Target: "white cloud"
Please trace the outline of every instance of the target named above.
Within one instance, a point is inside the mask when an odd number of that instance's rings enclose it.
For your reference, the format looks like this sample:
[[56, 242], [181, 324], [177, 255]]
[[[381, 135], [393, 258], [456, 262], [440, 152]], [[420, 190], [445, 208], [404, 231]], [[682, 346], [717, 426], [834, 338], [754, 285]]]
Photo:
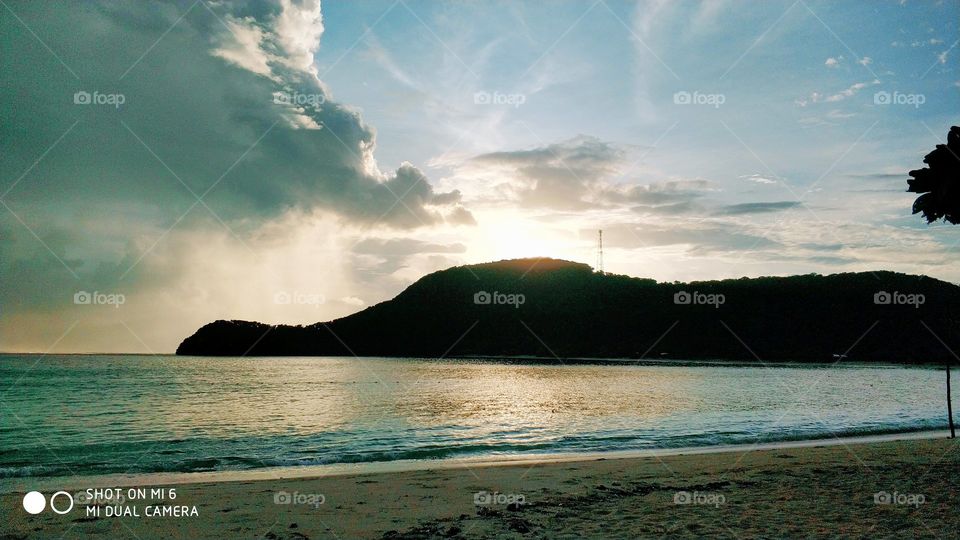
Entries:
[[770, 175], [752, 174], [750, 175], [743, 175], [739, 177], [744, 180], [760, 184], [776, 184], [777, 180], [770, 178]]
[[838, 58], [830, 57], [826, 59], [825, 64], [828, 68], [834, 68], [838, 67], [842, 58], [842, 56]]
[[880, 80], [875, 80], [871, 83], [864, 82], [856, 83], [845, 89], [835, 94], [826, 97], [825, 102], [837, 102], [843, 100], [852, 96], [867, 86], [880, 84]]
[[864, 66], [868, 66], [868, 65], [872, 64], [872, 58], [867, 56], [865, 56], [859, 60], [858, 63]]
[[809, 104], [823, 102], [835, 103], [846, 99], [854, 95], [864, 88], [875, 85], [879, 85], [880, 81], [876, 79], [869, 82], [859, 82], [852, 85], [847, 88], [833, 94], [825, 95], [819, 92], [812, 92], [808, 97], [795, 99], [794, 103], [801, 107], [805, 107]]
[[225, 23], [230, 31], [223, 37], [224, 43], [210, 53], [239, 67], [252, 72], [275, 80], [268, 62], [275, 59], [263, 50], [262, 45], [264, 38], [264, 33], [253, 18], [237, 19], [227, 16]]
[[301, 5], [295, 5], [292, 0], [281, 0], [282, 10], [275, 23], [274, 30], [279, 43], [287, 53], [288, 64], [293, 68], [317, 74], [313, 65], [315, 52], [319, 45], [319, 41], [324, 29], [322, 20], [320, 0], [304, 0]]
[[843, 112], [843, 111], [836, 109], [827, 112], [827, 118], [832, 119], [844, 119], [853, 117], [856, 115], [853, 113]]

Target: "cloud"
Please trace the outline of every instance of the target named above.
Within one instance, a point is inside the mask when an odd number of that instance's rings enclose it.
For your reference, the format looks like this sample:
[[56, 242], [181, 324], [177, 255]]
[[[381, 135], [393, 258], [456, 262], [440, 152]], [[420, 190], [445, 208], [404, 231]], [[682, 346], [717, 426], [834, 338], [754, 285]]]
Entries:
[[450, 214], [446, 218], [447, 222], [456, 225], [476, 225], [477, 222], [472, 213], [461, 206], [456, 206]]
[[856, 116], [857, 113], [847, 112], [837, 109], [832, 109], [825, 114], [817, 116], [809, 116], [798, 119], [798, 123], [809, 126], [818, 125], [837, 125], [839, 120], [845, 120]]
[[[243, 252], [266, 227], [294, 216], [291, 228], [315, 215], [336, 215], [336, 227], [396, 230], [476, 224], [459, 191], [438, 191], [418, 166], [404, 162], [393, 171], [381, 171], [376, 159], [377, 134], [356, 109], [339, 101], [318, 77], [313, 57], [324, 31], [319, 2], [281, 0], [243, 3], [216, 2], [190, 8], [175, 4], [90, 2], [77, 10], [48, 9], [31, 2], [15, 9], [78, 76], [78, 80], [19, 23], [2, 20], [1, 48], [20, 51], [18, 61], [4, 66], [5, 90], [30, 99], [0, 100], [1, 170], [11, 171], [3, 185], [4, 201], [18, 216], [0, 207], [0, 300], [6, 316], [71, 304], [77, 289], [108, 290], [121, 288], [132, 297], [162, 280], [204, 279], [179, 263], [167, 273], [158, 269], [174, 259], [192, 260], [225, 231]], [[124, 95], [121, 107], [73, 103], [78, 91]], [[172, 244], [182, 251], [173, 254], [168, 244], [187, 236], [194, 242]], [[15, 186], [12, 179], [27, 172]]]
[[799, 201], [780, 201], [778, 202], [764, 202], [742, 203], [725, 206], [718, 210], [717, 214], [731, 216], [740, 215], [776, 212], [796, 207], [801, 204]]
[[826, 59], [825, 64], [828, 68], [835, 68], [839, 66], [841, 61], [843, 57], [841, 56], [838, 58], [830, 57]]
[[745, 175], [738, 177], [747, 181], [760, 184], [776, 184], [778, 180], [776, 179], [770, 178], [770, 175], [753, 174], [749, 175]]
[[272, 71], [268, 62], [276, 60], [276, 57], [266, 54], [263, 50], [264, 33], [253, 18], [237, 19], [228, 16], [225, 21], [230, 33], [221, 36], [222, 42], [221, 46], [215, 49], [211, 53], [241, 68], [263, 76], [272, 78]]
[[[176, 19], [176, 12], [138, 4], [104, 4], [69, 17], [78, 30], [70, 41], [80, 56], [104, 46], [130, 43], [133, 52], [121, 55], [106, 50], [94, 55], [99, 61], [83, 71], [82, 83], [68, 78], [49, 84], [47, 72], [30, 62], [18, 63], [6, 75], [19, 91], [39, 96], [29, 111], [18, 112], [8, 100], [2, 107], [6, 119], [0, 131], [5, 140], [37, 118], [50, 124], [11, 148], [3, 164], [19, 171], [59, 137], [78, 116], [81, 123], [56, 148], [61, 155], [85, 155], [85, 159], [55, 162], [18, 188], [37, 199], [54, 200], [56, 192], [71, 192], [83, 185], [80, 199], [109, 200], [119, 205], [147, 200], [162, 207], [191, 194], [175, 190], [159, 191], [146, 198], [144, 185], [179, 185], [167, 166], [197, 195], [205, 193], [204, 201], [224, 222], [274, 219], [287, 211], [329, 211], [349, 222], [409, 228], [438, 225], [461, 200], [458, 192], [436, 192], [421, 170], [408, 162], [391, 172], [381, 172], [375, 159], [376, 133], [354, 109], [337, 101], [317, 77], [312, 58], [323, 30], [318, 2], [259, 3], [259, 11], [223, 3], [213, 6], [222, 22], [203, 9], [192, 10], [147, 54], [135, 64], [141, 43], [153, 44]], [[125, 95], [125, 106], [115, 111], [74, 106], [71, 98], [77, 86], [103, 92], [118, 87], [117, 77], [127, 72], [120, 85]], [[30, 13], [39, 28], [64, 24], [65, 11]], [[7, 39], [15, 46], [34, 39], [24, 31]], [[86, 142], [93, 138], [103, 143], [94, 148]]]
[[[703, 254], [727, 252], [741, 252], [767, 250], [779, 246], [779, 243], [764, 236], [747, 232], [733, 224], [720, 222], [688, 222], [669, 226], [646, 223], [623, 223], [604, 226], [604, 247], [628, 249], [673, 246], [686, 246], [689, 251]], [[596, 231], [592, 229], [585, 229], [580, 232], [581, 239], [595, 237]]]
[[833, 103], [841, 101], [853, 96], [866, 87], [880, 84], [880, 80], [874, 79], [873, 81], [867, 82], [861, 82], [855, 83], [840, 91], [832, 94], [826, 95], [820, 92], [813, 92], [807, 97], [795, 100], [795, 104], [801, 107], [805, 107], [809, 104], [815, 103], [826, 102]]
[[872, 64], [872, 58], [867, 56], [865, 56], [859, 60], [858, 63], [866, 67]]
[[461, 243], [444, 244], [427, 242], [409, 238], [368, 238], [356, 244], [353, 248], [354, 257], [353, 262], [354, 267], [360, 279], [366, 281], [376, 281], [385, 276], [389, 276], [406, 267], [412, 256], [424, 254], [458, 254], [466, 252], [466, 246]]
[[[945, 42], [941, 39], [937, 38], [928, 38], [930, 39], [915, 40], [910, 43], [910, 47], [915, 48], [923, 48], [929, 46], [934, 46], [943, 44]], [[890, 44], [896, 47], [902, 47], [907, 45], [902, 42], [896, 41]]]
[[626, 178], [630, 168], [625, 147], [603, 141], [595, 137], [582, 135], [565, 141], [527, 150], [505, 151], [482, 154], [471, 159], [465, 173], [476, 174], [479, 167], [484, 176], [506, 179], [508, 183], [500, 184], [502, 195], [524, 207], [569, 211], [579, 211], [619, 207], [641, 212], [692, 211], [695, 207], [692, 203], [717, 187], [705, 179], [670, 179], [641, 184]]
[[848, 174], [847, 176], [860, 179], [877, 180], [896, 180], [904, 182], [907, 180], [908, 176], [907, 171], [901, 172], [888, 172], [866, 173]]
[[280, 0], [281, 10], [274, 23], [274, 33], [278, 42], [286, 52], [285, 59], [287, 64], [294, 68], [316, 74], [316, 70], [313, 64], [314, 60], [314, 53], [319, 45], [319, 41], [324, 29], [322, 21], [320, 0], [300, 0], [295, 5], [294, 0]]
[[386, 239], [370, 238], [357, 243], [353, 249], [354, 253], [382, 256], [404, 256], [422, 253], [463, 253], [467, 250], [463, 243], [444, 244], [432, 243], [409, 238], [392, 238]]
[[818, 256], [808, 258], [812, 262], [827, 265], [846, 265], [858, 262], [858, 259], [851, 257]]
[[600, 181], [617, 173], [624, 162], [625, 150], [593, 137], [582, 135], [566, 141], [528, 150], [504, 151], [478, 155], [471, 160], [472, 165], [494, 169], [510, 176], [516, 183], [510, 190], [522, 206], [561, 209], [582, 209], [592, 205], [588, 198], [600, 185]]
[[630, 208], [631, 211], [637, 214], [644, 214], [670, 216], [677, 216], [687, 214], [699, 214], [703, 212], [703, 206], [692, 201], [674, 203], [647, 205], [637, 205]]
[[839, 92], [826, 97], [823, 101], [830, 102], [838, 102], [854, 95], [867, 86], [880, 84], [880, 80], [874, 80], [871, 82], [862, 82], [856, 83], [845, 89]]
[[700, 179], [693, 180], [673, 180], [626, 187], [610, 187], [603, 190], [601, 194], [602, 200], [617, 203], [639, 203], [651, 205], [688, 204], [702, 197], [709, 192], [718, 190], [712, 182]]

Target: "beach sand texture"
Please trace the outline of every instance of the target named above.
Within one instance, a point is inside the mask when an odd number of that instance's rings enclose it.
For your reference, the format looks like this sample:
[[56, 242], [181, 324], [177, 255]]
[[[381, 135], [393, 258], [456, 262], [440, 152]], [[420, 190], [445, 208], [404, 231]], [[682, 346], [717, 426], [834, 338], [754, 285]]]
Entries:
[[[22, 494], [3, 494], [4, 521], [1, 538], [311, 538], [731, 538], [956, 538], [960, 531], [960, 455], [957, 440], [930, 439], [687, 455], [497, 466], [309, 478], [184, 484], [177, 486], [177, 499], [166, 504], [196, 505], [200, 516], [179, 518], [90, 518], [77, 511], [61, 516], [47, 511], [35, 517], [25, 513], [20, 505]], [[322, 494], [322, 504], [276, 504], [279, 491], [316, 503]], [[891, 504], [876, 503], [887, 493]]]

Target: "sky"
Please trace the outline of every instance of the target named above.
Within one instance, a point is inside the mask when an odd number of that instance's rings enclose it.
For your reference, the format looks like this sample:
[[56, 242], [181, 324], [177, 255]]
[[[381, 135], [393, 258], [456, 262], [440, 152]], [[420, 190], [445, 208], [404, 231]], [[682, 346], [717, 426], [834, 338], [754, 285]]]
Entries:
[[169, 353], [199, 326], [219, 318], [303, 325], [340, 317], [389, 299], [426, 273], [464, 264], [539, 255], [595, 264], [597, 230], [603, 229], [605, 271], [666, 281], [883, 270], [923, 274], [960, 284], [960, 230], [913, 216], [905, 180], [957, 121], [960, 102], [960, 3], [953, 1], [672, 1], [444, 2], [405, 0], [346, 2], [305, 0], [48, 3], [2, 0], [0, 15], [0, 350], [14, 352], [108, 352]]

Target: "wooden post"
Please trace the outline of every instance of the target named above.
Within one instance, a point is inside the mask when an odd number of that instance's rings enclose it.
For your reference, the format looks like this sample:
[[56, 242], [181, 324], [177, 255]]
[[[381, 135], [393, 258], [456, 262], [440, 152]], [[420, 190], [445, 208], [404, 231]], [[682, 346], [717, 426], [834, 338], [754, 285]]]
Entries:
[[946, 366], [947, 386], [947, 403], [948, 413], [950, 432], [950, 437], [955, 439], [955, 430], [953, 418], [951, 398], [951, 376], [949, 360]]

